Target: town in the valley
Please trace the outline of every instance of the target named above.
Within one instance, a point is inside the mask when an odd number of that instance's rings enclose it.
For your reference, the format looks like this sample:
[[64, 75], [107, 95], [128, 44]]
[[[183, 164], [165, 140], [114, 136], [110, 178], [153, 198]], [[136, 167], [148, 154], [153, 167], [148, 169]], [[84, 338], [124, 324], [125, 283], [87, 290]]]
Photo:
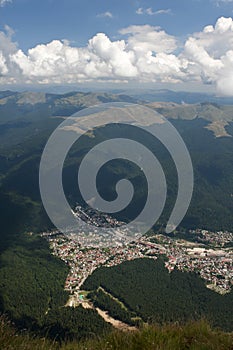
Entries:
[[[198, 273], [206, 282], [206, 286], [221, 294], [229, 292], [233, 283], [233, 233], [229, 232], [211, 232], [207, 230], [197, 229], [188, 232], [187, 236], [195, 238], [191, 240], [185, 239], [185, 233], [181, 238], [178, 236], [171, 237], [161, 234], [145, 235], [128, 243], [120, 242], [116, 239], [115, 245], [93, 246], [92, 243], [95, 239], [96, 232], [91, 233], [92, 239], [87, 240], [84, 245], [84, 237], [81, 230], [79, 235], [64, 235], [57, 231], [41, 233], [48, 240], [53, 254], [57, 256], [65, 262], [70, 268], [65, 284], [65, 290], [69, 291], [70, 295], [74, 295], [79, 296], [82, 285], [85, 280], [93, 271], [99, 267], [104, 266], [108, 267], [117, 265], [125, 261], [140, 258], [144, 258], [157, 259], [159, 255], [163, 255], [167, 257], [165, 265], [170, 272], [176, 268], [182, 271], [192, 271]], [[113, 227], [114, 223], [120, 224], [116, 220], [106, 215], [102, 216], [92, 212], [84, 212], [79, 206], [76, 215], [85, 216], [88, 221], [100, 226], [104, 222]]]

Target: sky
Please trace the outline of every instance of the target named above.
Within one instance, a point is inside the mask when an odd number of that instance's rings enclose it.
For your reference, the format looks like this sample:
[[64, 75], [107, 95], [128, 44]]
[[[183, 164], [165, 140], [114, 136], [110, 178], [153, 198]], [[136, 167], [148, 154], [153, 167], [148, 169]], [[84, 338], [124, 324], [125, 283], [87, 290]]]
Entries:
[[121, 1], [107, 0], [0, 0], [0, 87], [19, 85], [26, 86], [73, 85], [81, 85], [90, 84], [104, 86], [110, 84], [117, 87], [137, 86], [164, 87], [174, 89], [192, 89], [210, 91], [223, 95], [233, 95], [233, 0], [176, 0], [140, 1], [127, 0]]

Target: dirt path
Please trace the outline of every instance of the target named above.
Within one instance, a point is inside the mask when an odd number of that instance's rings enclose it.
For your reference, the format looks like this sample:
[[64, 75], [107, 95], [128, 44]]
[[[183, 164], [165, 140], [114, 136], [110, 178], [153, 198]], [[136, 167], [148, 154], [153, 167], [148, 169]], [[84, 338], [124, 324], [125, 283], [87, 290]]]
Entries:
[[81, 303], [82, 307], [86, 309], [93, 309], [93, 305], [88, 302], [84, 301], [82, 302]]
[[104, 311], [97, 307], [95, 308], [92, 303], [86, 300], [80, 301], [77, 296], [78, 295], [71, 295], [66, 305], [64, 306], [72, 307], [76, 307], [81, 304], [85, 309], [96, 309], [96, 310], [98, 313], [105, 321], [110, 323], [113, 327], [118, 329], [122, 331], [135, 331], [139, 330], [135, 327], [133, 326], [131, 326], [119, 320], [117, 320], [108, 315], [108, 311]]
[[109, 316], [107, 312], [102, 310], [97, 307], [96, 310], [101, 317], [107, 322], [108, 322], [114, 326], [116, 328], [123, 331], [137, 331], [137, 328], [133, 326], [130, 326], [123, 322], [115, 319], [110, 316]]

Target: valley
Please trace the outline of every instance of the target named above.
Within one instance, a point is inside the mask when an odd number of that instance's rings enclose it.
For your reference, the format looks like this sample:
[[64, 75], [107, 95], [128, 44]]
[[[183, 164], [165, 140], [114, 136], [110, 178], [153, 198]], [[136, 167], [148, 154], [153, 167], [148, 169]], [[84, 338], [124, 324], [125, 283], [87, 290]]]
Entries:
[[[102, 317], [121, 322], [128, 327], [137, 327], [149, 323], [179, 322], [206, 317], [212, 325], [231, 332], [232, 316], [232, 243], [233, 144], [233, 105], [218, 105], [214, 103], [180, 104], [176, 102], [144, 101], [121, 94], [91, 93], [73, 92], [66, 95], [6, 92], [0, 95], [0, 130], [1, 136], [0, 159], [0, 216], [1, 220], [0, 245], [1, 254], [0, 273], [0, 305], [2, 312], [7, 313], [19, 328], [28, 328], [45, 335], [50, 328], [49, 338], [58, 332], [62, 340], [69, 332], [71, 338], [88, 336], [87, 328], [96, 332], [109, 331], [109, 325]], [[71, 114], [94, 103], [112, 102], [123, 101], [141, 103], [165, 115], [178, 130], [189, 149], [194, 167], [194, 192], [190, 208], [176, 232], [170, 235], [164, 235], [164, 229], [177, 194], [176, 171], [165, 149], [145, 133], [140, 134], [135, 128], [115, 128], [112, 124], [84, 136], [81, 141], [71, 149], [64, 165], [63, 178], [64, 190], [74, 214], [93, 225], [93, 231], [89, 232], [89, 241], [80, 226], [78, 235], [61, 235], [47, 217], [41, 202], [38, 179], [38, 172], [41, 154], [49, 136], [62, 120]], [[129, 179], [134, 186], [135, 194], [132, 202], [126, 210], [114, 216], [104, 215], [91, 211], [85, 211], [80, 193], [76, 187], [77, 171], [85, 153], [93, 146], [112, 137], [128, 137], [137, 140], [150, 149], [158, 158], [165, 170], [169, 195], [162, 215], [149, 233], [129, 244], [123, 239], [126, 233], [120, 226], [131, 219], [142, 207], [146, 197], [146, 185], [143, 172], [132, 164], [123, 161], [111, 162], [100, 172], [98, 179], [98, 190], [107, 201], [115, 197], [115, 183], [123, 178]], [[119, 235], [110, 242], [106, 239], [104, 248], [94, 231], [103, 225], [117, 228]]]
[[233, 233], [225, 232], [221, 232], [222, 236], [222, 240], [210, 248], [209, 244], [197, 243], [201, 235], [208, 234], [210, 242], [215, 242], [214, 238], [219, 238], [220, 232], [212, 233], [205, 230], [198, 230], [195, 233], [196, 243], [188, 241], [184, 239], [174, 239], [161, 235], [157, 235], [150, 237], [143, 237], [135, 241], [128, 244], [120, 244], [115, 247], [92, 247], [90, 244], [83, 246], [79, 243], [78, 233], [74, 238], [59, 233], [46, 233], [42, 234], [49, 242], [52, 253], [64, 261], [69, 266], [70, 270], [69, 274], [66, 280], [65, 288], [70, 294], [74, 294], [78, 297], [83, 284], [88, 277], [92, 274], [94, 270], [103, 266], [110, 267], [118, 265], [126, 261], [142, 258], [148, 258], [156, 260], [160, 255], [167, 257], [165, 265], [170, 273], [176, 268], [181, 271], [195, 272], [205, 280], [207, 287], [212, 289], [221, 294], [230, 292], [233, 281], [233, 250], [226, 245], [233, 243]]

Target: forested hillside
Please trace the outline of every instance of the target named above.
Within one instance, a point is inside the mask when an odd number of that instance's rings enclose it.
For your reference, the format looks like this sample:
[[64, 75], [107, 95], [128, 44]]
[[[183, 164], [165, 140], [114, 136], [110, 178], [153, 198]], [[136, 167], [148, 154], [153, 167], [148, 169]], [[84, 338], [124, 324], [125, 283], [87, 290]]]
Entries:
[[[137, 259], [130, 262], [125, 262], [120, 265], [108, 268], [104, 267], [98, 269], [83, 283], [83, 288], [87, 290], [98, 290], [99, 286], [122, 302], [127, 308], [129, 312], [134, 313], [146, 322], [151, 322], [168, 323], [178, 321], [196, 320], [205, 317], [213, 325], [229, 331], [233, 331], [233, 317], [232, 313], [233, 305], [233, 292], [223, 296], [206, 288], [204, 281], [196, 274], [175, 270], [171, 273], [165, 268], [163, 259], [159, 259], [155, 261], [151, 259]], [[106, 308], [113, 312], [113, 306], [108, 304], [103, 298], [102, 301]]]
[[86, 310], [81, 307], [74, 309], [69, 307], [65, 307], [69, 294], [63, 290], [68, 271], [68, 267], [60, 260], [52, 255], [47, 244], [46, 240], [41, 238], [36, 235], [21, 235], [13, 237], [7, 249], [1, 254], [0, 261], [0, 312], [6, 313], [20, 329], [25, 328], [52, 339], [62, 340], [66, 338], [71, 340], [84, 338], [94, 334], [101, 334], [105, 331], [109, 330], [110, 326], [93, 310]]
[[[75, 92], [63, 95], [59, 95], [36, 93], [18, 93], [9, 92], [0, 94], [0, 132], [1, 136], [0, 157], [0, 196], [2, 231], [1, 235], [23, 231], [40, 231], [51, 226], [41, 204], [38, 175], [41, 154], [49, 136], [65, 117], [78, 110], [97, 103], [116, 101], [123, 101], [134, 102], [132, 98], [122, 95], [79, 93]], [[233, 106], [220, 106], [213, 103], [205, 103], [193, 105], [181, 105], [166, 103], [160, 104], [156, 102], [149, 105], [170, 119], [183, 138], [190, 152], [194, 168], [195, 184], [192, 202], [188, 212], [181, 225], [185, 228], [206, 228], [214, 230], [227, 229], [232, 231], [233, 191], [233, 165], [232, 161], [233, 153]], [[72, 205], [82, 200], [76, 184], [78, 165], [88, 150], [100, 141], [113, 137], [127, 137], [137, 140], [153, 151], [161, 163], [165, 172], [168, 186], [168, 196], [164, 212], [157, 226], [165, 225], [176, 199], [177, 187], [176, 169], [169, 155], [164, 147], [149, 135], [132, 127], [114, 126], [109, 126], [95, 131], [92, 139], [87, 135], [72, 147], [66, 160], [64, 171], [64, 187], [67, 197]], [[125, 212], [119, 213], [119, 217], [126, 220], [131, 218], [140, 212], [145, 202], [147, 189], [143, 173], [131, 163], [123, 161], [115, 161], [106, 165], [100, 173], [97, 184], [101, 194], [107, 199], [113, 199], [115, 195], [115, 185], [117, 180], [123, 177], [130, 178], [135, 188], [135, 194], [134, 199]], [[222, 132], [222, 136], [216, 137], [215, 132]], [[221, 125], [215, 124], [218, 119]]]
[[[1, 223], [0, 236], [0, 309], [8, 314], [19, 326], [49, 331], [47, 327], [51, 327], [53, 336], [57, 328], [63, 333], [73, 334], [73, 324], [69, 324], [69, 329], [65, 329], [63, 321], [67, 316], [63, 307], [67, 300], [67, 294], [63, 291], [67, 270], [66, 265], [52, 256], [47, 243], [34, 233], [53, 228], [43, 208], [40, 196], [38, 176], [41, 153], [50, 134], [67, 115], [95, 103], [115, 101], [134, 101], [130, 97], [117, 95], [82, 93], [73, 93], [62, 95], [3, 92], [0, 95], [0, 219]], [[139, 264], [133, 261], [132, 265], [123, 265], [115, 269], [97, 271], [87, 281], [87, 288], [94, 291], [92, 297], [96, 304], [104, 306], [111, 310], [112, 315], [134, 324], [141, 320], [164, 321], [181, 320], [185, 320], [190, 312], [195, 319], [207, 314], [211, 324], [230, 330], [232, 302], [232, 293], [222, 297], [206, 289], [202, 281], [193, 275], [175, 272], [169, 276], [161, 264], [154, 269], [147, 261]], [[233, 230], [232, 218], [233, 206], [232, 196], [233, 190], [233, 125], [229, 117], [225, 129], [229, 136], [216, 137], [212, 130], [207, 128], [212, 122], [210, 112], [214, 110], [213, 121], [223, 109], [210, 105], [198, 105], [199, 117], [187, 118], [188, 110], [176, 106], [176, 114], [168, 116], [181, 134], [189, 149], [194, 166], [195, 184], [192, 202], [189, 211], [181, 224], [184, 233], [188, 228], [208, 228], [212, 230]], [[177, 190], [176, 170], [169, 155], [164, 147], [145, 133], [138, 132], [134, 127], [109, 126], [95, 131], [92, 136], [88, 135], [84, 136], [79, 144], [74, 144], [66, 160], [63, 175], [64, 190], [71, 205], [82, 202], [77, 186], [77, 177], [78, 165], [88, 150], [98, 142], [113, 137], [129, 137], [142, 143], [154, 152], [160, 161], [166, 174], [169, 194], [164, 211], [154, 230], [164, 228], [176, 198]], [[109, 162], [100, 172], [97, 181], [98, 188], [103, 197], [110, 200], [115, 198], [115, 183], [122, 178], [128, 178], [133, 182], [135, 192], [132, 203], [117, 216], [127, 221], [136, 215], [141, 209], [146, 199], [146, 182], [142, 171], [131, 163], [124, 161]], [[86, 317], [86, 324], [93, 323], [98, 331], [105, 328], [98, 315], [91, 313], [79, 309], [80, 317]], [[125, 303], [127, 310], [123, 311], [100, 291], [96, 291], [100, 284]], [[233, 109], [230, 105], [227, 112], [229, 116]], [[56, 326], [56, 317], [62, 317]], [[126, 285], [130, 285], [130, 290], [124, 290]], [[171, 105], [162, 107], [167, 111]], [[135, 276], [136, 269], [142, 272]], [[191, 284], [196, 292], [191, 293]], [[115, 276], [113, 281], [107, 274]], [[161, 291], [157, 290], [161, 282]], [[158, 284], [151, 285], [153, 280]], [[171, 312], [163, 312], [170, 308]], [[80, 333], [86, 334], [84, 329]], [[173, 303], [175, 297], [177, 304]]]

